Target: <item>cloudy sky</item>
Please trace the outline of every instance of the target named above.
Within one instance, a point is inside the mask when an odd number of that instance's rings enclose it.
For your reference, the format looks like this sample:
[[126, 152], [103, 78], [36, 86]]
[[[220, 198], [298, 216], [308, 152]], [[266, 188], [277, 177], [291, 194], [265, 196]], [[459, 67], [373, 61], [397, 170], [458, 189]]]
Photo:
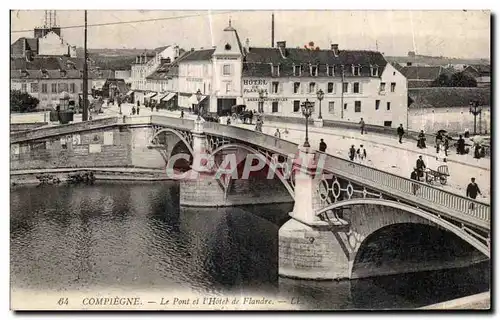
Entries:
[[[313, 41], [322, 48], [328, 48], [331, 43], [338, 43], [341, 49], [378, 49], [387, 55], [406, 55], [408, 51], [415, 51], [419, 54], [466, 58], [490, 58], [490, 13], [486, 11], [459, 11], [275, 11], [275, 41], [286, 40], [289, 47], [302, 46], [309, 41]], [[234, 11], [229, 13], [218, 11], [155, 11], [151, 10], [135, 11], [88, 11], [88, 25], [97, 24], [122, 22], [122, 24], [103, 26], [91, 26], [88, 30], [88, 48], [152, 48], [175, 43], [186, 49], [192, 48], [210, 47], [231, 17], [233, 27], [237, 29], [243, 42], [248, 37], [251, 46], [271, 46], [271, 11]], [[43, 24], [44, 10], [21, 10], [11, 12], [11, 43], [21, 37], [33, 37], [32, 29]], [[57, 11], [57, 22], [62, 27], [83, 25], [84, 17], [83, 11]], [[63, 29], [62, 34], [65, 40], [72, 45], [83, 47], [83, 27]], [[164, 19], [148, 22], [126, 22], [151, 19]]]

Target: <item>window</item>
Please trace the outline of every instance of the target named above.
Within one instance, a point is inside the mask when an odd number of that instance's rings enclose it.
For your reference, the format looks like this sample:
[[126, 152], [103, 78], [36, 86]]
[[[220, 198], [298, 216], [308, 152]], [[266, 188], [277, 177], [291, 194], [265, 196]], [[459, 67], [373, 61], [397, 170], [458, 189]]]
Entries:
[[294, 85], [294, 92], [295, 94], [299, 93], [300, 88], [300, 84], [299, 82], [295, 82]]
[[274, 113], [278, 112], [278, 102], [272, 102], [272, 112]]
[[385, 90], [385, 84], [386, 86], [385, 82], [381, 82], [380, 87], [380, 92], [384, 92]]
[[294, 66], [293, 68], [294, 72], [294, 76], [300, 76], [301, 74], [301, 66]]
[[226, 93], [228, 93], [232, 91], [232, 87], [231, 82], [226, 82]]
[[353, 66], [353, 75], [355, 76], [359, 76], [360, 74], [360, 66]]
[[67, 83], [58, 83], [58, 92], [68, 91], [66, 90], [68, 90], [68, 86]]
[[384, 121], [384, 126], [387, 127], [391, 127], [392, 125], [392, 121]]
[[48, 84], [44, 83], [42, 85], [42, 93], [47, 93], [47, 85]]
[[376, 100], [375, 103], [375, 110], [379, 110], [380, 104], [380, 100]]
[[294, 100], [293, 108], [293, 112], [300, 112], [300, 101], [298, 100]]
[[348, 110], [347, 109], [348, 104], [346, 103], [344, 103], [344, 110]]
[[343, 93], [347, 93], [348, 91], [348, 83], [344, 82], [343, 85]]
[[360, 84], [357, 82], [356, 81], [353, 85], [353, 93], [360, 93]]
[[334, 101], [330, 101], [328, 104], [329, 113], [332, 114], [334, 114]]
[[318, 76], [318, 66], [311, 66], [310, 69], [310, 75], [313, 76]]
[[355, 112], [361, 112], [361, 101], [355, 101]]
[[74, 93], [76, 92], [75, 83], [70, 83], [70, 93]]
[[309, 83], [309, 93], [314, 93], [317, 91], [315, 90], [316, 84], [314, 82], [310, 82], [312, 83]]
[[392, 82], [391, 85], [391, 92], [395, 92], [396, 83]]
[[225, 65], [223, 65], [223, 75], [226, 76], [232, 75], [231, 74], [231, 66], [227, 64]]
[[371, 75], [374, 76], [378, 76], [378, 68], [379, 67], [376, 66], [372, 67], [371, 71]]
[[279, 87], [279, 82], [272, 82], [272, 93], [278, 93]]
[[22, 83], [21, 86], [21, 91], [23, 92], [27, 92], [27, 84], [26, 83]]
[[327, 93], [333, 93], [334, 91], [334, 84], [331, 82], [330, 81], [327, 85]]
[[57, 93], [57, 85], [56, 83], [52, 83], [51, 86], [51, 92], [53, 93]]
[[272, 65], [272, 76], [279, 76], [279, 65]]
[[327, 66], [327, 72], [328, 76], [334, 76], [334, 67], [332, 66]]
[[389, 102], [387, 102], [387, 110], [390, 110], [391, 108], [391, 103]]
[[30, 86], [30, 91], [34, 93], [38, 92], [38, 83], [31, 83]]

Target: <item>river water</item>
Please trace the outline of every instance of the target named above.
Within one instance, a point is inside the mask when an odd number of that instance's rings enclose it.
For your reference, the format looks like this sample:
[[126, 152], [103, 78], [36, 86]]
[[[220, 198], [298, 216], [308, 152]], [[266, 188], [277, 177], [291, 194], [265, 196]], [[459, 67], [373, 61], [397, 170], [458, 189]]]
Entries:
[[214, 209], [179, 208], [178, 185], [173, 182], [135, 183], [99, 182], [93, 185], [71, 185], [28, 187], [16, 187], [11, 190], [11, 262], [11, 285], [13, 290], [78, 290], [107, 287], [117, 287], [128, 290], [162, 290], [172, 292], [184, 290], [201, 293], [232, 294], [253, 294], [257, 292], [261, 296], [292, 296], [300, 298], [304, 309], [358, 309], [413, 308], [482, 292], [489, 290], [489, 263], [482, 263], [466, 268], [399, 275], [349, 281], [304, 281], [278, 277], [278, 229], [287, 220], [293, 204]]

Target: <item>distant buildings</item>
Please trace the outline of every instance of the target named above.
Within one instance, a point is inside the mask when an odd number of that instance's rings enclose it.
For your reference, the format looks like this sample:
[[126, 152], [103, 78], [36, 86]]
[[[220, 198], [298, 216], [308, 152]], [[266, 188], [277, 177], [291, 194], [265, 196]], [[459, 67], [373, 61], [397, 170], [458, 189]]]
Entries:
[[463, 71], [464, 73], [476, 79], [478, 87], [489, 87], [491, 83], [491, 66], [489, 65], [468, 65]]
[[434, 81], [438, 79], [440, 75], [445, 74], [451, 77], [452, 73], [449, 69], [447, 69], [441, 66], [407, 66], [403, 67], [399, 67], [400, 72], [407, 78], [408, 82], [408, 88], [416, 88], [431, 87]]

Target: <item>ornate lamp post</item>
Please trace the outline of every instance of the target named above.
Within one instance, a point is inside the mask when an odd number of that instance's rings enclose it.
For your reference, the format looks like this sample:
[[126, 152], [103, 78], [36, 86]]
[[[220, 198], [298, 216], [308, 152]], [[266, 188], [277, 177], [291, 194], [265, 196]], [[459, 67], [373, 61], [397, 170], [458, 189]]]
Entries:
[[474, 135], [476, 135], [476, 118], [478, 114], [480, 117], [480, 132], [481, 130], [481, 115], [482, 109], [479, 105], [479, 102], [476, 100], [474, 100], [469, 102], [470, 107], [469, 111], [474, 117]]
[[198, 104], [197, 106], [198, 112], [197, 120], [201, 120], [201, 115], [200, 117], [201, 112], [200, 107], [200, 103], [202, 96], [202, 94], [199, 88], [196, 93], [196, 97]]
[[319, 114], [318, 119], [322, 119], [321, 102], [323, 100], [324, 96], [324, 93], [321, 89], [317, 91], [317, 98], [319, 101]]
[[308, 139], [308, 120], [312, 113], [313, 106], [311, 102], [307, 101], [309, 100], [307, 98], [306, 101], [302, 103], [301, 108], [302, 108], [302, 112], [306, 119], [306, 134], [305, 141], [303, 146], [309, 148], [310, 146]]

